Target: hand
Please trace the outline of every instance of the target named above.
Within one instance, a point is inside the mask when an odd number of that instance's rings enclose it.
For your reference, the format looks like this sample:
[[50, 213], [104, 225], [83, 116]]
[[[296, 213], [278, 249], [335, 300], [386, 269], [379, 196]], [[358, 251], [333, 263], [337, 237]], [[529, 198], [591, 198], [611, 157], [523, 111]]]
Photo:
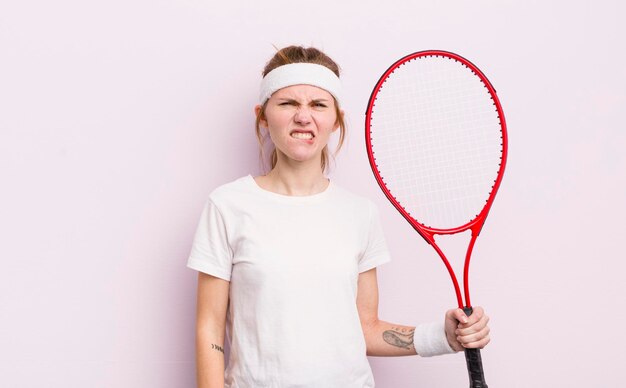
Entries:
[[460, 351], [466, 348], [484, 348], [490, 341], [490, 330], [488, 326], [489, 318], [484, 312], [483, 308], [479, 307], [473, 307], [473, 312], [468, 318], [463, 310], [458, 308], [447, 311], [445, 317], [445, 330], [448, 342], [455, 351]]

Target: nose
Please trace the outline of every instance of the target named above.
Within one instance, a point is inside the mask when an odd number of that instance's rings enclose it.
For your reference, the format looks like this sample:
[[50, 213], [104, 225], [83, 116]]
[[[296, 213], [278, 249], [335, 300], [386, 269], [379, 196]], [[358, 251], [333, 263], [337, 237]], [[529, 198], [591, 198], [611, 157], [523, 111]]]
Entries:
[[303, 125], [309, 124], [311, 121], [311, 113], [308, 108], [309, 107], [304, 107], [300, 106], [297, 110], [294, 117], [294, 121], [298, 124]]

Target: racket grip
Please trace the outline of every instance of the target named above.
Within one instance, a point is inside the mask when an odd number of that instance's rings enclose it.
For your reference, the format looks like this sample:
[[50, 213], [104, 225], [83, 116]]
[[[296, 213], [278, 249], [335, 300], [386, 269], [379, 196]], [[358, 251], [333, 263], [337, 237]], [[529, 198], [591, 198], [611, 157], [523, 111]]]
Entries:
[[[469, 377], [470, 383], [470, 388], [488, 388], [485, 380], [481, 356], [480, 349], [465, 349], [465, 355]], [[462, 309], [468, 317], [472, 314], [473, 310], [471, 307], [466, 307]]]

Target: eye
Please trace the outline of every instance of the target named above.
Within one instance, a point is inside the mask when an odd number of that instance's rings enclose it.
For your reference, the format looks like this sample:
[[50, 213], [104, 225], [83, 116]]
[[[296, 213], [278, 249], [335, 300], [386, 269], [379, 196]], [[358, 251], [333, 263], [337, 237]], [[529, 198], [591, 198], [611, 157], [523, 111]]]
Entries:
[[313, 105], [315, 107], [324, 108], [328, 107], [326, 106], [328, 105], [322, 102], [314, 102]]
[[278, 104], [280, 106], [295, 106], [298, 104], [294, 101], [284, 101]]

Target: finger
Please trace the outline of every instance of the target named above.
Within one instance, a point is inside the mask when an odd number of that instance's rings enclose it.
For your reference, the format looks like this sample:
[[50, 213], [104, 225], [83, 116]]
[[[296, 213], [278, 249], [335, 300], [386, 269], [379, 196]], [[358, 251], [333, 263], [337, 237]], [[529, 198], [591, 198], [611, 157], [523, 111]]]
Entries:
[[479, 321], [485, 315], [484, 313], [484, 309], [479, 306], [475, 306], [477, 307], [472, 307], [472, 313], [469, 317], [468, 322], [466, 322], [467, 325], [471, 325]]
[[472, 307], [473, 311], [473, 315], [481, 316], [484, 315], [484, 309], [480, 306], [474, 306], [476, 307]]
[[490, 327], [486, 327], [481, 330], [475, 333], [470, 334], [466, 335], [460, 335], [456, 337], [457, 341], [461, 343], [463, 345], [480, 341], [484, 338], [489, 336], [490, 331]]
[[479, 341], [462, 344], [463, 347], [468, 349], [471, 348], [476, 348], [481, 349], [485, 347], [490, 341], [490, 337], [489, 335], [479, 340]]
[[469, 322], [466, 324], [459, 324], [458, 328], [455, 330], [455, 334], [462, 336], [476, 333], [484, 329], [488, 324], [490, 320], [489, 316], [483, 315], [483, 317], [478, 321], [471, 324]]
[[462, 324], [466, 324], [470, 321], [468, 317], [462, 309], [458, 308], [457, 309], [451, 310], [452, 314], [452, 317], [457, 321]]

